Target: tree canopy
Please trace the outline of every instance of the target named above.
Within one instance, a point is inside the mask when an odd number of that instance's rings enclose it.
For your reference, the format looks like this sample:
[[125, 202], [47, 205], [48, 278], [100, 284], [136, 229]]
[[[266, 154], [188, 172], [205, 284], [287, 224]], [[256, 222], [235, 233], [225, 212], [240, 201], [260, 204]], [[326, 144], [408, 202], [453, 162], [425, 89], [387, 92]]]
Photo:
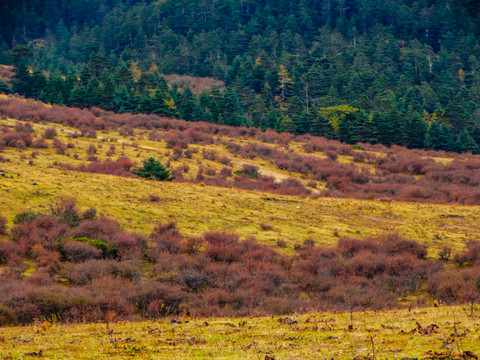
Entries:
[[[0, 5], [0, 63], [15, 64], [16, 70], [12, 90], [1, 83], [0, 91], [13, 91], [49, 102], [81, 107], [95, 106], [118, 112], [142, 112], [238, 126], [254, 126], [298, 133], [312, 133], [349, 142], [364, 141], [457, 151], [478, 151], [480, 126], [480, 2], [471, 0], [450, 1], [442, 0], [414, 1], [404, 0], [289, 0], [202, 1], [102, 0], [89, 1], [55, 0], [4, 0]], [[182, 84], [167, 86], [164, 74], [185, 74], [222, 80], [225, 84], [225, 90], [205, 89], [203, 94], [195, 94]], [[358, 109], [356, 113], [334, 119], [326, 117], [324, 108], [348, 106]]]

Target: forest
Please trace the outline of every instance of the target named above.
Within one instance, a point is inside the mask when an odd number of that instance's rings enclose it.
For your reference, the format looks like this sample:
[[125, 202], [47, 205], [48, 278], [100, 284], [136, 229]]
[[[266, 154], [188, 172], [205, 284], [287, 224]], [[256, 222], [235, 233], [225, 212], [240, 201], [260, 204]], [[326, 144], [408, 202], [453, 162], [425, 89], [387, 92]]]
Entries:
[[[16, 66], [13, 77], [0, 83], [0, 90], [7, 93], [14, 92], [46, 102], [84, 108], [96, 107], [121, 113], [147, 113], [226, 125], [255, 127], [299, 134], [311, 134], [350, 143], [364, 142], [429, 149], [478, 153], [480, 143], [480, 43], [480, 4], [473, 0], [452, 1], [444, 0], [371, 0], [317, 0], [173, 1], [96, 0], [92, 1], [51, 0], [46, 1], [30, 0], [19, 1], [7, 0], [0, 5], [0, 63]], [[193, 92], [189, 85], [167, 84], [166, 77], [173, 74], [216, 79], [224, 85]]]

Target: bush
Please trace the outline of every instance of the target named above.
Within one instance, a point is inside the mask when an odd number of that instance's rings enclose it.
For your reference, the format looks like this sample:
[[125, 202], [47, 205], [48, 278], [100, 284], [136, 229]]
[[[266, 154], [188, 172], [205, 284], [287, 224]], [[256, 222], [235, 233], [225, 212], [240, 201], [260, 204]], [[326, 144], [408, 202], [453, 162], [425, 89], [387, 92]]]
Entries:
[[241, 173], [248, 177], [252, 179], [258, 179], [260, 176], [257, 166], [249, 164], [244, 164], [242, 167]]
[[86, 151], [87, 154], [89, 155], [93, 155], [97, 153], [97, 147], [93, 144], [91, 144]]
[[61, 251], [64, 256], [66, 261], [74, 262], [77, 263], [92, 259], [100, 259], [104, 256], [104, 252], [99, 248], [90, 243], [75, 241], [67, 240], [60, 243]]
[[6, 223], [7, 225], [7, 219], [2, 216], [0, 216], [0, 234], [6, 234], [7, 228]]
[[17, 318], [14, 309], [10, 307], [0, 303], [0, 326], [7, 326], [17, 324]]
[[98, 249], [102, 252], [102, 256], [104, 259], [107, 258], [116, 258], [118, 255], [118, 247], [112, 244], [107, 243], [102, 241], [88, 238], [84, 237], [79, 237], [81, 238], [75, 238], [71, 240], [75, 240], [74, 241], [92, 245], [94, 247]]
[[76, 167], [68, 164], [58, 164], [62, 168], [68, 170], [90, 173], [94, 173], [127, 177], [134, 177], [130, 170], [134, 164], [131, 160], [125, 157], [121, 157], [114, 161], [108, 159], [104, 162], [94, 161], [86, 165], [80, 165]]
[[35, 148], [41, 149], [45, 149], [48, 148], [48, 143], [44, 140], [46, 139], [41, 138], [33, 141], [32, 146]]
[[65, 154], [65, 153], [67, 149], [67, 145], [60, 141], [56, 139], [53, 140], [53, 145], [55, 149], [57, 154]]
[[52, 127], [49, 127], [45, 129], [43, 136], [44, 139], [52, 139], [56, 137], [57, 136], [57, 132], [56, 129]]
[[161, 253], [165, 252], [173, 254], [178, 254], [182, 250], [182, 246], [183, 238], [178, 229], [176, 223], [172, 222], [167, 224], [158, 224], [154, 229], [150, 235], [151, 240], [155, 243], [156, 247], [154, 249], [157, 256]]

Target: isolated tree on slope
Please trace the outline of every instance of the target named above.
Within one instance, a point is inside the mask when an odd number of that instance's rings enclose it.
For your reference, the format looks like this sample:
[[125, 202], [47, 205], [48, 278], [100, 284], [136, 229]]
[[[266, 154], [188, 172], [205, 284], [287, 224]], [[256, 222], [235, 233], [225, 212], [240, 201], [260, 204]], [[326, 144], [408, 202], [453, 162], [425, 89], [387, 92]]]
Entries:
[[171, 175], [169, 170], [164, 167], [161, 163], [153, 158], [149, 158], [149, 159], [143, 162], [143, 168], [136, 171], [132, 171], [132, 173], [137, 175], [151, 180], [164, 181], [170, 181], [175, 178]]

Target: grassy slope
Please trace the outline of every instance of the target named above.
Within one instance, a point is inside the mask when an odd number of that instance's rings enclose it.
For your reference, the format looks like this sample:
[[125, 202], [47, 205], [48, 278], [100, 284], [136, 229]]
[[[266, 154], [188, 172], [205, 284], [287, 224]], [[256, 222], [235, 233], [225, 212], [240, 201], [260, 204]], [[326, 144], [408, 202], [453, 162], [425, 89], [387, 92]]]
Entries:
[[[75, 149], [68, 149], [69, 156], [56, 154], [53, 149], [5, 150], [2, 155], [12, 160], [0, 166], [8, 178], [0, 178], [0, 214], [7, 217], [11, 226], [14, 214], [27, 209], [44, 211], [61, 196], [74, 196], [82, 208], [96, 207], [98, 211], [118, 220], [124, 228], [148, 233], [157, 222], [176, 221], [184, 234], [195, 235], [208, 230], [222, 229], [237, 232], [243, 237], [254, 236], [263, 243], [275, 245], [278, 238], [287, 241], [287, 252], [293, 252], [293, 245], [309, 238], [326, 245], [334, 245], [340, 235], [359, 237], [395, 230], [408, 238], [428, 245], [432, 257], [445, 242], [457, 249], [463, 248], [467, 238], [479, 238], [480, 216], [478, 206], [457, 206], [286, 196], [184, 183], [158, 183], [141, 180], [60, 170], [50, 166], [55, 162], [78, 164], [87, 160], [86, 149], [92, 144], [103, 144], [97, 155], [102, 161], [111, 143], [117, 145], [114, 159], [123, 154], [139, 163], [150, 156], [167, 161], [165, 143], [148, 141], [146, 134], [137, 133], [134, 138], [125, 138], [114, 132], [98, 135], [109, 139], [68, 139], [67, 132], [76, 130], [54, 125], [59, 131], [58, 139], [75, 144]], [[234, 359], [263, 359], [269, 351], [278, 359], [306, 359], [323, 357], [348, 358], [372, 355], [371, 335], [378, 357], [422, 357], [427, 350], [442, 351], [443, 342], [453, 331], [453, 312], [457, 316], [459, 331], [471, 330], [461, 341], [462, 349], [480, 353], [477, 319], [467, 318], [460, 308], [432, 308], [411, 311], [371, 312], [353, 314], [355, 331], [346, 331], [350, 321], [349, 314], [315, 314], [298, 316], [299, 326], [280, 325], [276, 318], [245, 319], [248, 323], [242, 327], [237, 326], [242, 319], [210, 319], [208, 328], [202, 325], [205, 320], [193, 320], [188, 324], [172, 325], [167, 320], [127, 324], [119, 323], [113, 325], [113, 339], [108, 336], [104, 324], [62, 326], [55, 324], [50, 328], [34, 327], [0, 328], [0, 357], [23, 358], [25, 354], [42, 350], [45, 358], [73, 359], [118, 358], [134, 355], [138, 358], [173, 359], [197, 358]], [[217, 169], [223, 167], [218, 163], [202, 159], [201, 151], [204, 147], [216, 150], [218, 154], [231, 156], [222, 145], [189, 146], [200, 150], [190, 159], [182, 158], [171, 166], [188, 165], [190, 169], [188, 176], [194, 176], [200, 164]], [[251, 161], [234, 158], [234, 170], [246, 162], [257, 164], [263, 173], [282, 179], [291, 175], [258, 158]], [[417, 320], [424, 326], [436, 322], [440, 327], [440, 333], [429, 336], [398, 333], [413, 329]], [[38, 137], [48, 124], [33, 124]], [[260, 223], [273, 225], [273, 230], [262, 231]], [[150, 202], [147, 197], [154, 194], [160, 197], [160, 202]], [[15, 120], [0, 120], [0, 124], [14, 125]], [[300, 151], [299, 144], [291, 143], [290, 148]], [[32, 342], [24, 342], [14, 338], [31, 338]], [[32, 151], [39, 151], [35, 159], [29, 157]], [[314, 318], [316, 322], [305, 322], [308, 317]], [[80, 160], [75, 160], [72, 155], [78, 153]], [[349, 157], [342, 157], [341, 161], [349, 162]], [[458, 340], [450, 344], [457, 349]], [[227, 322], [234, 323], [236, 327], [227, 326]], [[148, 328], [159, 328], [150, 333]]]
[[[429, 245], [431, 254], [435, 255], [439, 247], [448, 242], [455, 249], [461, 249], [468, 238], [479, 238], [480, 219], [479, 208], [474, 206], [457, 206], [324, 198], [284, 196], [274, 194], [184, 183], [162, 183], [98, 174], [91, 174], [61, 170], [52, 166], [54, 162], [77, 164], [87, 161], [86, 149], [93, 143], [102, 146], [97, 155], [100, 160], [108, 158], [105, 154], [111, 144], [116, 144], [116, 153], [113, 158], [124, 155], [139, 163], [150, 156], [166, 161], [165, 153], [169, 152], [164, 143], [146, 140], [146, 134], [137, 133], [135, 137], [123, 138], [115, 132], [98, 135], [109, 140], [80, 138], [76, 139], [67, 138], [68, 131], [75, 131], [55, 125], [59, 131], [58, 138], [66, 143], [72, 142], [76, 148], [66, 150], [71, 156], [56, 154], [53, 148], [19, 150], [7, 148], [2, 155], [12, 160], [0, 166], [9, 178], [1, 178], [0, 189], [0, 213], [11, 222], [14, 215], [24, 210], [47, 211], [49, 205], [56, 201], [59, 196], [75, 196], [81, 207], [96, 207], [99, 212], [116, 219], [127, 229], [148, 233], [157, 222], [176, 221], [183, 232], [188, 235], [195, 235], [208, 230], [220, 230], [235, 231], [243, 237], [253, 236], [263, 243], [275, 244], [279, 238], [285, 240], [289, 249], [309, 238], [326, 245], [334, 245], [340, 236], [362, 237], [389, 231], [396, 231], [408, 238]], [[204, 166], [219, 169], [224, 166], [216, 162], [202, 159], [201, 148], [213, 149], [220, 155], [230, 155], [222, 145], [191, 146], [200, 150], [190, 159], [182, 158], [177, 162], [172, 162], [172, 166], [189, 165], [190, 171], [184, 176], [195, 176], [201, 161]], [[248, 160], [235, 158], [234, 169], [239, 169], [243, 163], [248, 162], [258, 165], [262, 172], [281, 179], [291, 175], [260, 159]], [[42, 134], [46, 125], [33, 124], [38, 136]], [[264, 231], [259, 227], [261, 223], [273, 225], [273, 230]], [[160, 202], [149, 202], [148, 197], [152, 194], [160, 196]], [[0, 124], [14, 125], [15, 120], [0, 120]], [[33, 150], [39, 153], [35, 159], [29, 158]], [[73, 154], [79, 154], [79, 160], [73, 159]], [[298, 144], [293, 143], [290, 147], [298, 149]]]
[[[172, 324], [167, 320], [133, 323], [116, 323], [109, 325], [113, 333], [109, 336], [105, 324], [36, 326], [5, 328], [0, 328], [0, 358], [11, 356], [15, 359], [29, 353], [43, 351], [44, 357], [50, 359], [120, 359], [130, 356], [141, 359], [264, 359], [267, 354], [278, 359], [320, 359], [325, 358], [350, 359], [354, 357], [371, 358], [374, 347], [376, 358], [425, 357], [427, 351], [446, 353], [449, 347], [454, 353], [469, 351], [480, 354], [480, 338], [478, 332], [478, 318], [468, 317], [460, 307], [446, 307], [382, 312], [369, 312], [353, 313], [353, 330], [349, 332], [350, 314], [319, 313], [290, 317], [299, 321], [297, 325], [280, 324], [277, 318], [207, 319], [208, 325], [204, 324], [205, 319], [192, 319], [190, 323]], [[417, 327], [416, 321], [425, 328], [433, 322], [439, 326], [438, 333], [424, 335], [409, 332]], [[32, 339], [26, 343], [20, 339]]]

